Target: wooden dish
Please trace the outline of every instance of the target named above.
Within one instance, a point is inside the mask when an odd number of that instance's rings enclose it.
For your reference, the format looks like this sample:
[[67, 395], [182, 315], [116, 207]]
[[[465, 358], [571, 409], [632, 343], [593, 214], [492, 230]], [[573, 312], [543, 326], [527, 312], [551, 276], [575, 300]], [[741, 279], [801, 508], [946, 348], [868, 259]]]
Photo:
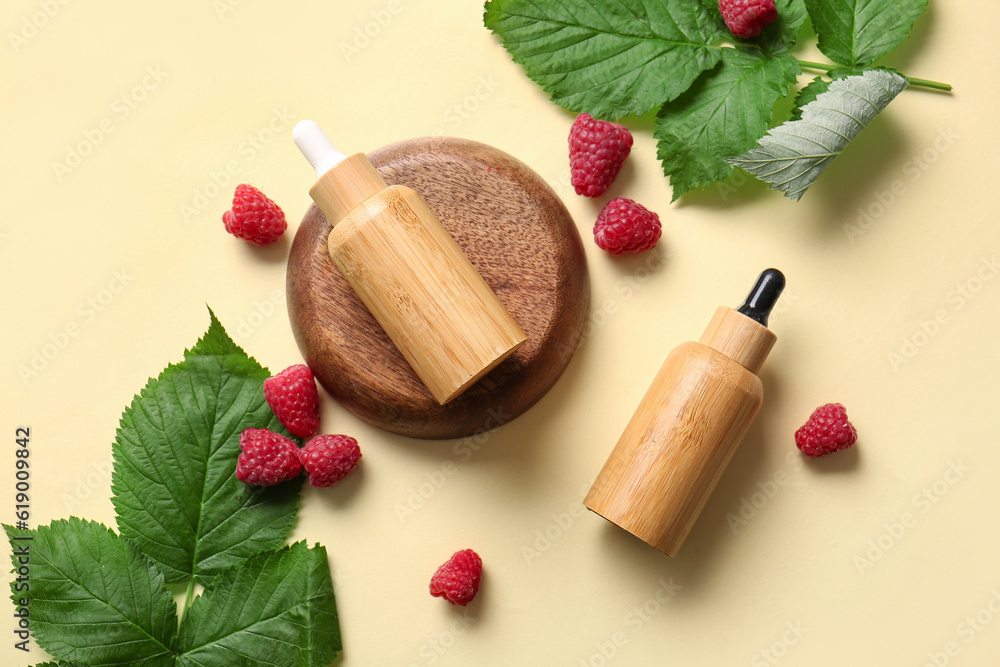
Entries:
[[304, 358], [325, 390], [357, 416], [387, 431], [418, 438], [458, 438], [489, 430], [517, 417], [533, 405], [552, 387], [570, 361], [581, 335], [589, 303], [589, 280], [582, 242], [569, 212], [548, 185], [530, 168], [504, 152], [481, 143], [456, 138], [440, 137], [408, 140], [378, 149], [368, 156], [388, 184], [403, 184], [418, 191], [529, 338], [516, 352], [453, 401], [439, 405], [334, 265], [326, 248], [330, 224], [314, 203], [298, 228], [290, 253], [287, 275], [288, 308], [293, 332]]

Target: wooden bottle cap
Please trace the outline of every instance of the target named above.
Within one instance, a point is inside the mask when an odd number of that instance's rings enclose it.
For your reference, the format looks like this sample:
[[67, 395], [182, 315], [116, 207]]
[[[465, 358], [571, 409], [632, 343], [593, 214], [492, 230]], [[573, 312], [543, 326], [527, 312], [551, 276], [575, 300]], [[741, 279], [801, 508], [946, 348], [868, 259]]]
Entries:
[[761, 368], [776, 340], [776, 335], [765, 326], [730, 308], [719, 306], [699, 342], [718, 351], [731, 358], [752, 373], [757, 374]]
[[332, 226], [336, 224], [367, 199], [387, 186], [375, 167], [364, 154], [355, 154], [343, 160], [323, 174], [310, 189], [310, 194]]
[[386, 183], [409, 186], [420, 194], [529, 338], [508, 358], [462, 394], [445, 405], [439, 405], [337, 269], [326, 247], [332, 224], [314, 204], [304, 216], [290, 251], [287, 278], [288, 307], [292, 328], [304, 358], [326, 391], [358, 417], [388, 431], [419, 438], [458, 438], [490, 430], [522, 414], [551, 388], [568, 364], [581, 337], [589, 302], [589, 282], [583, 245], [572, 218], [559, 198], [535, 172], [508, 154], [484, 144], [455, 138], [441, 137], [407, 140], [372, 152], [368, 157]]

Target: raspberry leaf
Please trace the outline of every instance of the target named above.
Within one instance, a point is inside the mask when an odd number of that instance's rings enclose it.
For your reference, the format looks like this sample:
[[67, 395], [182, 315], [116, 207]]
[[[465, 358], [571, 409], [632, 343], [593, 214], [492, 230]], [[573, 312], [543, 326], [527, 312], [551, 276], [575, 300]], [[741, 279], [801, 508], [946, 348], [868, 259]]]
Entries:
[[757, 37], [748, 40], [742, 39], [730, 33], [720, 12], [718, 0], [701, 0], [715, 20], [719, 29], [725, 36], [727, 41], [731, 40], [743, 45], [752, 45], [761, 49], [766, 55], [773, 55], [789, 51], [794, 44], [808, 15], [805, 5], [805, 0], [775, 0], [775, 5], [778, 12], [778, 18], [766, 27]]
[[834, 68], [825, 74], [831, 80], [827, 80], [822, 77], [816, 77], [808, 84], [801, 89], [796, 96], [790, 118], [792, 120], [799, 120], [802, 116], [802, 108], [813, 101], [822, 93], [827, 91], [832, 80], [842, 79], [854, 75], [863, 75], [864, 69], [853, 70], [848, 68]]
[[[72, 517], [31, 531], [4, 526], [12, 546], [15, 571], [19, 567], [18, 548], [27, 546], [30, 560], [30, 606], [31, 632], [39, 646], [61, 661], [78, 661], [97, 667], [105, 665], [141, 664], [152, 667], [173, 665], [177, 628], [176, 606], [160, 572], [132, 544], [101, 524]], [[11, 583], [14, 600], [28, 594], [17, 589], [17, 581]]]
[[641, 114], [683, 93], [702, 72], [714, 66], [721, 58], [721, 48], [714, 45], [727, 35], [703, 4], [686, 0], [594, 2], [590, 0], [489, 0], [485, 6], [484, 24], [500, 38], [515, 61], [523, 66], [528, 76], [542, 86], [556, 104], [575, 111], [585, 111], [598, 118], [616, 119], [633, 114]]
[[776, 100], [784, 96], [800, 71], [797, 60], [787, 55], [768, 57], [756, 52], [726, 48], [720, 65], [700, 77], [690, 89], [674, 101], [666, 103], [659, 112], [654, 134], [658, 140], [658, 157], [662, 162], [664, 171], [670, 178], [674, 200], [692, 189], [705, 187], [726, 178], [735, 168], [724, 160], [749, 150], [765, 132]]
[[818, 94], [815, 99], [804, 106], [799, 120], [791, 120], [769, 131], [751, 151], [727, 161], [746, 170], [796, 201], [835, 158], [907, 85], [907, 80], [896, 72], [886, 69], [871, 69], [859, 75], [850, 76], [831, 82], [827, 91]]
[[239, 450], [238, 438], [245, 427], [266, 428], [288, 435], [265, 402], [262, 387], [270, 373], [234, 343], [210, 310], [211, 323], [206, 335], [184, 354], [184, 361], [170, 365], [155, 379], [151, 379], [123, 414], [113, 447], [115, 465], [112, 477], [113, 500], [120, 532], [154, 561], [170, 584], [193, 578], [206, 584], [213, 575], [251, 556], [283, 545], [294, 521], [302, 478], [269, 488], [251, 487], [237, 480], [234, 473]]
[[831, 82], [821, 77], [816, 77], [800, 90], [796, 96], [790, 118], [792, 120], [801, 120], [803, 107], [812, 102], [821, 94], [828, 90]]
[[[321, 545], [311, 548], [300, 542], [279, 550], [258, 555], [216, 577], [211, 588], [196, 599], [185, 615], [178, 638], [177, 667], [228, 667], [237, 664], [326, 667], [342, 649], [336, 606], [326, 551]], [[246, 603], [252, 597], [254, 604]]]
[[927, 0], [805, 0], [807, 8], [817, 35], [819, 49], [834, 62], [852, 67], [870, 65], [889, 52], [908, 36], [916, 19], [923, 13], [927, 6]]
[[778, 18], [764, 29], [760, 35], [752, 41], [758, 43], [765, 52], [769, 54], [787, 53], [794, 45], [797, 38], [808, 15], [805, 4], [805, 0], [776, 0], [775, 4], [778, 11]]

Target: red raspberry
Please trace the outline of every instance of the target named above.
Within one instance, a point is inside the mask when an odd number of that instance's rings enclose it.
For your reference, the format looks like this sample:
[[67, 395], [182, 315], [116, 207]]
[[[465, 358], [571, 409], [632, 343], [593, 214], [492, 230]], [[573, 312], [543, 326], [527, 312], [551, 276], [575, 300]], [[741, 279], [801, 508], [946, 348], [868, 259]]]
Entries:
[[848, 420], [846, 408], [838, 403], [830, 403], [819, 407], [812, 414], [806, 424], [797, 430], [795, 434], [796, 445], [805, 454], [810, 457], [816, 457], [851, 447], [857, 441], [857, 432], [855, 428]]
[[482, 571], [482, 561], [478, 554], [469, 548], [457, 552], [445, 563], [438, 568], [430, 582], [430, 592], [432, 596], [442, 597], [453, 605], [466, 606], [475, 596], [480, 586]]
[[598, 246], [614, 255], [632, 254], [651, 249], [656, 246], [661, 234], [661, 225], [658, 215], [630, 199], [620, 197], [612, 200], [599, 213], [594, 229], [594, 237]]
[[739, 37], [746, 39], [756, 37], [766, 26], [775, 21], [778, 15], [774, 0], [719, 0], [719, 8], [726, 24], [732, 33]]
[[255, 187], [242, 184], [236, 187], [231, 210], [227, 211], [223, 214], [223, 220], [226, 230], [230, 233], [253, 244], [264, 246], [276, 242], [282, 235], [287, 227], [284, 213], [276, 204]]
[[236, 478], [248, 484], [262, 486], [271, 486], [295, 478], [300, 472], [302, 467], [298, 457], [299, 448], [290, 439], [266, 429], [248, 428], [241, 433], [239, 442], [241, 451], [236, 468]]
[[598, 197], [605, 193], [618, 174], [631, 149], [633, 138], [630, 132], [622, 126], [615, 123], [595, 119], [586, 113], [581, 113], [573, 123], [569, 136], [569, 153], [571, 169], [571, 182], [577, 194], [592, 197]]
[[265, 399], [280, 422], [294, 435], [300, 437], [310, 437], [317, 431], [319, 420], [319, 399], [314, 377], [308, 366], [300, 364], [291, 366], [277, 375], [265, 380], [263, 388]]
[[345, 435], [321, 435], [311, 439], [298, 453], [299, 460], [309, 475], [309, 480], [312, 485], [318, 487], [329, 487], [347, 476], [357, 465], [361, 458], [361, 452], [356, 439]]

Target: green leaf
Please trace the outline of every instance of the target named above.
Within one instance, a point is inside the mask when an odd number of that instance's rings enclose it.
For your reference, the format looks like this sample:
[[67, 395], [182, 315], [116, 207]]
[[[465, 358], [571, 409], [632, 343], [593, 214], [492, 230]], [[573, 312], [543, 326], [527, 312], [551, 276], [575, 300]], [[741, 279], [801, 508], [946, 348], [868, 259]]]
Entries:
[[[12, 562], [17, 570], [19, 549], [27, 548], [30, 562], [30, 612], [32, 634], [39, 646], [59, 660], [80, 661], [95, 667], [140, 663], [149, 667], [174, 664], [173, 650], [177, 632], [176, 606], [160, 572], [133, 545], [99, 523], [70, 518], [28, 531], [4, 526], [13, 549]], [[12, 599], [26, 595], [16, 590], [17, 581], [11, 583]]]
[[819, 94], [812, 102], [803, 107], [801, 119], [789, 121], [771, 130], [759, 141], [757, 146], [746, 153], [728, 161], [735, 166], [739, 166], [770, 184], [773, 189], [784, 191], [789, 198], [797, 200], [835, 158], [907, 85], [906, 79], [897, 73], [886, 69], [873, 69], [857, 75], [831, 82], [827, 91]]
[[805, 5], [805, 0], [774, 0], [779, 17], [764, 29], [757, 37], [746, 40], [738, 37], [730, 32], [722, 17], [717, 0], [701, 0], [715, 19], [721, 32], [725, 35], [726, 40], [745, 45], [757, 45], [765, 54], [772, 55], [789, 51], [793, 45], [808, 15]]
[[150, 381], [124, 412], [114, 445], [113, 502], [118, 515], [118, 529], [156, 563], [169, 583], [187, 581], [193, 576], [205, 584], [213, 575], [256, 554], [282, 545], [294, 522], [301, 479], [268, 488], [252, 487], [237, 480], [234, 473], [239, 450], [238, 439], [245, 427], [269, 428], [287, 435], [265, 401], [261, 387], [270, 374], [238, 347], [211, 312], [211, 324], [205, 336], [186, 352], [184, 361], [167, 367], [157, 378]]
[[177, 661], [178, 667], [229, 667], [233, 665], [263, 665], [297, 667], [326, 667], [342, 649], [336, 606], [326, 551], [319, 545], [310, 549], [302, 542], [278, 551], [259, 555], [217, 577], [210, 588], [193, 602], [182, 623], [178, 643], [180, 654]]
[[708, 186], [725, 178], [733, 171], [733, 166], [724, 160], [750, 149], [767, 129], [774, 103], [786, 93], [800, 71], [797, 61], [788, 55], [769, 57], [753, 52], [726, 48], [720, 65], [698, 79], [692, 88], [675, 100], [664, 105], [659, 113], [654, 134], [658, 140], [658, 157], [662, 162], [664, 171], [670, 178], [674, 200], [687, 191]]
[[759, 44], [766, 53], [775, 54], [788, 52], [794, 44], [808, 15], [805, 4], [805, 0], [776, 0], [776, 7], [778, 11], [778, 18], [764, 29], [760, 35], [751, 41]]
[[[793, 109], [791, 115], [791, 120], [801, 120], [802, 108], [816, 99], [818, 95], [828, 90], [831, 81], [824, 79], [823, 77], [817, 76], [808, 84], [799, 91], [794, 102]], [[842, 79], [852, 75], [859, 75], [863, 74], [865, 70], [854, 70], [847, 68], [834, 68], [825, 75], [832, 80]]]
[[926, 9], [927, 0], [805, 0], [808, 11], [819, 39], [818, 46], [825, 55], [836, 63], [853, 67], [870, 65], [896, 47], [910, 32], [914, 22]]
[[701, 72], [714, 66], [720, 59], [722, 49], [714, 44], [725, 37], [718, 23], [704, 6], [690, 0], [679, 0], [594, 2], [590, 0], [489, 0], [485, 6], [484, 24], [500, 38], [515, 61], [523, 66], [528, 76], [541, 85], [557, 104], [573, 111], [585, 111], [596, 117], [614, 119], [633, 114], [641, 114], [683, 93]]
[[802, 116], [802, 108], [816, 99], [821, 94], [827, 91], [831, 82], [821, 77], [815, 77], [812, 81], [801, 89], [796, 96], [790, 120], [799, 120]]

